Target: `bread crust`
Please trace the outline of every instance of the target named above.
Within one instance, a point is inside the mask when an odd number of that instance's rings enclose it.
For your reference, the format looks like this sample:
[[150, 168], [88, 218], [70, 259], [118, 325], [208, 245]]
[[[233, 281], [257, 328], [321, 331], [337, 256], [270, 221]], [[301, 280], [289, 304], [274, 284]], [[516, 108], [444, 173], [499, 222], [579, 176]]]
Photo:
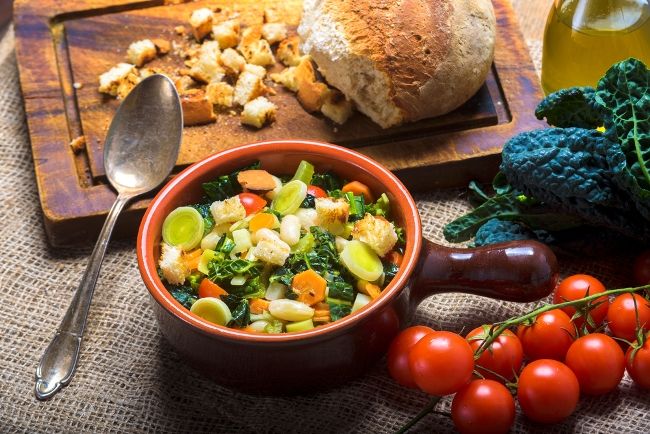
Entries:
[[[314, 58], [326, 80], [356, 102], [360, 110], [384, 127], [448, 113], [463, 104], [479, 89], [487, 76], [493, 59], [496, 30], [494, 12], [490, 0], [356, 0], [352, 2], [343, 0], [306, 0], [303, 18], [299, 31], [304, 41], [303, 50]], [[364, 105], [355, 94], [349, 94], [350, 85], [341, 75], [341, 65], [349, 59], [360, 59], [371, 63], [375, 70], [388, 84], [385, 104], [391, 116]], [[339, 40], [329, 44], [328, 39], [337, 37], [322, 33], [322, 24], [331, 22], [342, 35], [347, 47], [342, 48]]]

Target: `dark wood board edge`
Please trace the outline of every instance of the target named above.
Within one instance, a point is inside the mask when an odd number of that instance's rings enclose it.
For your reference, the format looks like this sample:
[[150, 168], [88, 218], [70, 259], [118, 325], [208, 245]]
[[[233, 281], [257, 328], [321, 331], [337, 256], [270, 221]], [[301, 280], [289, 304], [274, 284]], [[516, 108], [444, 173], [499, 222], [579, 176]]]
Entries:
[[[15, 6], [16, 51], [32, 148], [39, 195], [44, 214], [45, 227], [50, 243], [56, 247], [92, 240], [98, 233], [104, 218], [116, 195], [108, 185], [100, 185], [84, 188], [78, 183], [65, 183], [63, 179], [76, 171], [73, 154], [67, 145], [73, 137], [68, 127], [53, 39], [53, 28], [58, 21], [80, 15], [93, 15], [99, 9], [104, 13], [136, 7], [157, 6], [166, 3], [161, 1], [55, 0], [17, 0]], [[539, 81], [521, 34], [511, 4], [506, 0], [495, 0], [494, 4], [498, 19], [498, 32], [495, 63], [500, 85], [508, 105], [505, 109], [511, 116], [511, 122], [433, 137], [436, 142], [451, 140], [468, 149], [479, 140], [490, 144], [488, 151], [473, 154], [454, 164], [445, 164], [445, 156], [428, 152], [426, 156], [408, 166], [391, 164], [393, 155], [422, 155], [436, 146], [431, 138], [409, 140], [390, 147], [370, 146], [358, 150], [376, 159], [400, 175], [411, 188], [418, 191], [430, 188], [462, 186], [475, 177], [471, 171], [457, 170], [459, 166], [476, 168], [485, 180], [493, 175], [503, 142], [514, 134], [543, 126], [533, 115], [535, 106], [542, 97]], [[148, 201], [143, 199], [132, 205], [118, 226], [117, 233], [132, 234]], [[79, 217], [76, 205], [83, 203], [87, 209], [87, 215]], [[56, 167], [47, 163], [61, 157], [65, 165]], [[49, 200], [56, 194], [61, 201]]]

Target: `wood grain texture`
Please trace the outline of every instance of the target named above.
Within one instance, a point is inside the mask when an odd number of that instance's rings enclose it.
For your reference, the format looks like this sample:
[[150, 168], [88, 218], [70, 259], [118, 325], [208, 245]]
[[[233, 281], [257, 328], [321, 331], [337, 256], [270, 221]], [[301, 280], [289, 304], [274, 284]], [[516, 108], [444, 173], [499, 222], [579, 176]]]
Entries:
[[[16, 4], [16, 49], [40, 196], [49, 238], [52, 245], [66, 245], [94, 238], [115, 195], [103, 177], [102, 142], [118, 102], [102, 97], [96, 90], [97, 76], [123, 59], [129, 43], [141, 37], [172, 37], [173, 26], [186, 21], [190, 11], [202, 5], [235, 7], [240, 10], [244, 24], [259, 23], [264, 6], [279, 2], [268, 0], [224, 0], [164, 6], [162, 1], [106, 0], [18, 0]], [[257, 132], [241, 127], [237, 117], [222, 115], [216, 124], [185, 129], [179, 168], [219, 150], [259, 140], [294, 138], [316, 139], [355, 147], [395, 171], [414, 190], [463, 185], [470, 179], [488, 180], [495, 173], [502, 143], [515, 133], [539, 126], [533, 115], [533, 109], [541, 95], [537, 77], [518, 29], [509, 0], [494, 0], [499, 27], [494, 68], [482, 90], [461, 109], [448, 115], [388, 130], [381, 130], [362, 115], [357, 115], [345, 126], [336, 128], [326, 119], [304, 113], [293, 96], [279, 89], [275, 101], [280, 107], [278, 123]], [[115, 229], [118, 235], [133, 235], [147, 200], [132, 205]], [[297, 25], [300, 0], [283, 1], [289, 24]], [[87, 152], [75, 155], [68, 146], [70, 140], [83, 133], [88, 140]], [[180, 60], [170, 56], [157, 61], [160, 65], [169, 67]], [[80, 90], [72, 87], [73, 82], [82, 84]]]

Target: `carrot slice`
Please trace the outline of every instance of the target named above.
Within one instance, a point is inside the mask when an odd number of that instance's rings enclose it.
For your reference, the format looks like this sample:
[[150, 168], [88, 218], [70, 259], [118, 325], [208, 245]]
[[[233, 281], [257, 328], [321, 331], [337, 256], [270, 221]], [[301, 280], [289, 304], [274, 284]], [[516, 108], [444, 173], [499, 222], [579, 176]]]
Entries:
[[270, 302], [266, 300], [258, 298], [254, 298], [249, 301], [250, 312], [256, 314], [261, 314], [264, 310], [268, 310]]
[[381, 293], [381, 288], [374, 284], [364, 281], [359, 281], [357, 287], [358, 290], [363, 294], [370, 296], [372, 300], [378, 298]]
[[294, 292], [298, 294], [298, 301], [302, 302], [311, 306], [314, 304], [324, 300], [327, 285], [327, 281], [317, 273], [310, 269], [295, 275], [292, 281], [292, 288]]
[[197, 269], [202, 253], [202, 249], [196, 249], [192, 251], [184, 254], [183, 255], [182, 259], [185, 264], [189, 270], [193, 270]]
[[273, 229], [277, 223], [277, 218], [275, 215], [268, 213], [259, 213], [252, 218], [249, 223], [249, 232], [254, 233], [260, 229], [265, 228]]
[[363, 195], [366, 203], [369, 204], [374, 202], [374, 198], [368, 186], [358, 181], [353, 181], [343, 186], [342, 191], [344, 193], [351, 192], [356, 195]]
[[201, 282], [198, 289], [199, 298], [212, 297], [218, 298], [222, 295], [227, 295], [228, 293], [222, 288], [218, 285], [207, 278], [204, 278]]
[[398, 267], [401, 266], [403, 259], [403, 255], [402, 255], [398, 252], [393, 250], [386, 255], [386, 260], [398, 266]]

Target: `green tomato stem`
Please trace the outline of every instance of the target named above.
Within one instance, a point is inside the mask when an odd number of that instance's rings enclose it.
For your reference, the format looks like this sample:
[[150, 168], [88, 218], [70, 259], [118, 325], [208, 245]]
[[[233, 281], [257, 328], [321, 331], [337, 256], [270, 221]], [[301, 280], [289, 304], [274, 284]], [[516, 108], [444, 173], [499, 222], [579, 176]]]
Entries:
[[605, 296], [615, 295], [625, 293], [631, 293], [650, 289], [650, 285], [643, 285], [645, 286], [627, 288], [615, 289], [595, 294], [576, 300], [555, 304], [545, 305], [522, 316], [513, 318], [500, 323], [481, 344], [475, 352], [475, 360], [479, 358], [484, 351], [507, 329], [525, 322], [536, 317], [545, 312], [566, 307], [582, 305]]
[[395, 434], [404, 434], [412, 427], [423, 418], [430, 413], [432, 413], [441, 398], [440, 396], [433, 396], [431, 400], [428, 405], [423, 408], [419, 413], [406, 424], [399, 429]]

